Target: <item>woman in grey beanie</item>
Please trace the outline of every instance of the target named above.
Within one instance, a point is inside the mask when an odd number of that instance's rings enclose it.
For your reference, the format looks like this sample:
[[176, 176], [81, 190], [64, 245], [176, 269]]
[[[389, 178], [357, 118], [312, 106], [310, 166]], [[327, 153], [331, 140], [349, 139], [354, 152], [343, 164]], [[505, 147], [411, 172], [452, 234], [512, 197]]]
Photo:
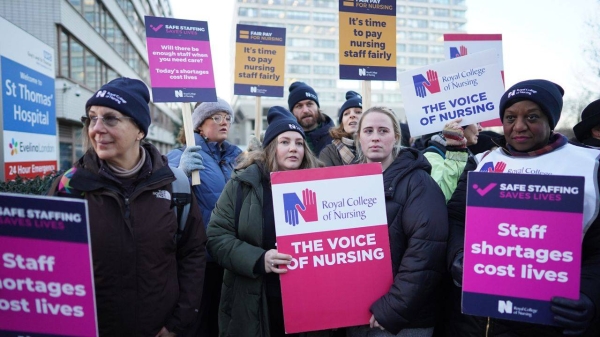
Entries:
[[[192, 171], [200, 170], [201, 184], [194, 186], [194, 193], [202, 212], [202, 216], [205, 228], [208, 224], [213, 209], [233, 171], [237, 158], [242, 151], [239, 147], [228, 142], [227, 139], [234, 116], [232, 108], [225, 100], [218, 98], [218, 102], [203, 102], [196, 105], [192, 115], [195, 141], [196, 145], [173, 150], [167, 154], [169, 165], [179, 167], [190, 177]], [[216, 264], [208, 254], [202, 302], [197, 320], [185, 337], [198, 336], [218, 337], [217, 317], [223, 276], [223, 268]]]

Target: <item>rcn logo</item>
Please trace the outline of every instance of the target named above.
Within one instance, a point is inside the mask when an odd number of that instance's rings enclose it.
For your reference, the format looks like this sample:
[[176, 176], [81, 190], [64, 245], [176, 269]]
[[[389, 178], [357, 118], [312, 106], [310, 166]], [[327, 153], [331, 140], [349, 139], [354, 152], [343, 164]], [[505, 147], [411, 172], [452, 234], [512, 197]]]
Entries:
[[175, 97], [183, 97], [183, 91], [181, 90], [174, 90]]
[[251, 86], [250, 88], [250, 92], [253, 93], [257, 93], [257, 87], [255, 86]]
[[96, 94], [96, 97], [102, 98], [100, 97], [105, 97], [105, 96], [107, 92], [106, 90], [100, 90], [102, 91], [98, 91]]
[[14, 140], [14, 137], [9, 144], [9, 147], [11, 156], [18, 154], [18, 149], [19, 143]]
[[318, 101], [318, 98], [316, 94], [313, 94], [309, 92], [305, 92], [305, 96], [308, 98]]
[[364, 68], [359, 68], [358, 70], [359, 76], [366, 76], [366, 69]]
[[440, 92], [440, 84], [439, 84], [437, 72], [432, 70], [428, 70], [426, 79], [422, 74], [414, 75], [413, 77], [413, 81], [417, 97], [425, 98], [427, 94], [427, 90], [430, 94], [434, 94]]
[[463, 56], [465, 56], [469, 53], [468, 52], [466, 47], [461, 45], [459, 48], [455, 47], [450, 47], [450, 57], [451, 59]]
[[507, 166], [505, 162], [500, 161], [495, 164], [494, 163], [490, 161], [491, 162], [487, 162], [481, 167], [480, 172], [490, 172], [501, 173], [505, 170]]
[[508, 314], [512, 314], [513, 310], [513, 305], [511, 301], [505, 301], [499, 300], [498, 303], [498, 311], [503, 314], [505, 313]]
[[316, 193], [309, 189], [303, 189], [302, 194], [303, 200], [301, 201], [296, 193], [287, 193], [283, 194], [285, 218], [285, 222], [293, 226], [299, 225], [299, 219], [298, 214], [300, 214], [305, 222], [313, 222], [318, 220], [317, 203]]

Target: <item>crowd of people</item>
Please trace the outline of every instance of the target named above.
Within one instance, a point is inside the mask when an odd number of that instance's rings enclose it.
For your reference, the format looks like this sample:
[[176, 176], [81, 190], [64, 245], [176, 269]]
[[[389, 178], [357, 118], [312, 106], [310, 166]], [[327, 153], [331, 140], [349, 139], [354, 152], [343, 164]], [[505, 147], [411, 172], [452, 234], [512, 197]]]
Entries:
[[[292, 336], [507, 336], [598, 336], [600, 330], [600, 235], [598, 168], [600, 141], [600, 99], [583, 109], [581, 122], [574, 127], [575, 139], [571, 141], [554, 130], [561, 115], [564, 91], [559, 85], [542, 79], [518, 82], [497, 99], [503, 135], [483, 130], [479, 124], [461, 125], [461, 118], [450, 122], [437, 132], [411, 141], [408, 128], [388, 106], [373, 106], [363, 111], [361, 95], [349, 90], [338, 112], [338, 125], [320, 109], [318, 93], [306, 83], [296, 82], [289, 87], [288, 108], [273, 105], [267, 112], [268, 125], [262, 139], [254, 139], [252, 148], [244, 152], [226, 140], [235, 116], [229, 103], [222, 99], [196, 104], [192, 115], [195, 143], [162, 154], [145, 139], [151, 122], [148, 87], [138, 79], [118, 78], [99, 88], [108, 94], [94, 94], [87, 102], [83, 121], [87, 152], [55, 181], [47, 194], [88, 200], [98, 324], [100, 336], [250, 336], [273, 337], [286, 335], [279, 275], [287, 272], [293, 256], [277, 250], [270, 172], [370, 163], [381, 163], [389, 234], [393, 283], [387, 292], [371, 305], [369, 325], [303, 333]], [[461, 312], [467, 182], [467, 172], [482, 170], [483, 159], [503, 162], [509, 167], [521, 167], [524, 162], [557, 175], [585, 176], [584, 224], [573, 224], [572, 230], [583, 232], [580, 293], [579, 299], [552, 297], [551, 308], [555, 325], [543, 325], [468, 315]], [[173, 203], [174, 183], [181, 172], [187, 177], [199, 170], [202, 184], [193, 186], [185, 221], [181, 221]]]

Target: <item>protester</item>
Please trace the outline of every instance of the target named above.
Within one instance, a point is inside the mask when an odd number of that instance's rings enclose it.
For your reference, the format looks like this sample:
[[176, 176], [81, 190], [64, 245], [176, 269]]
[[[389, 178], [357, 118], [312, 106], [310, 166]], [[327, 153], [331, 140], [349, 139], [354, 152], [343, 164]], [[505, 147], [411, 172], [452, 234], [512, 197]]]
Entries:
[[295, 336], [285, 335], [282, 302], [279, 275], [287, 272], [286, 266], [290, 264], [292, 256], [278, 252], [276, 248], [276, 238], [270, 177], [270, 172], [315, 168], [319, 166], [319, 162], [312, 154], [304, 139], [304, 131], [292, 114], [284, 108], [276, 106], [269, 109], [267, 118], [269, 124], [264, 136], [263, 148], [248, 152], [237, 167], [214, 208], [208, 228], [208, 250], [215, 259], [225, 270], [219, 316], [220, 336]]
[[400, 147], [401, 137], [400, 126], [392, 111], [384, 107], [373, 107], [364, 112], [360, 120], [357, 141], [361, 162], [378, 162], [382, 165], [393, 274], [394, 280], [390, 290], [373, 304], [370, 309], [372, 314], [369, 326], [348, 329], [348, 336], [432, 336], [440, 294], [439, 293], [442, 276], [445, 271], [444, 262], [448, 229], [446, 207], [443, 194], [429, 174], [431, 167], [425, 158], [416, 149]]
[[323, 148], [331, 143], [332, 139], [329, 133], [330, 128], [335, 126], [333, 121], [321, 111], [317, 94], [312, 87], [303, 82], [293, 82], [289, 88], [288, 105], [290, 110], [297, 119], [297, 121], [302, 127], [304, 131], [307, 144], [316, 157], [318, 157]]
[[453, 193], [459, 178], [462, 173], [468, 158], [471, 154], [467, 146], [476, 144], [478, 141], [478, 135], [481, 128], [480, 123], [471, 124], [461, 127], [462, 118], [458, 118], [445, 125], [442, 132], [433, 136], [427, 143], [428, 147], [423, 152], [423, 154], [431, 165], [431, 176], [441, 188], [447, 202]]
[[409, 127], [407, 123], [400, 123], [400, 127], [402, 136], [401, 145], [404, 147], [413, 147], [413, 144], [414, 140], [411, 136]]
[[358, 128], [358, 122], [362, 113], [362, 96], [356, 92], [349, 90], [346, 94], [346, 101], [339, 110], [338, 117], [338, 126], [330, 129], [329, 133], [333, 139], [331, 143], [324, 148], [319, 155], [319, 159], [327, 166], [339, 166], [351, 164], [355, 161], [356, 153], [356, 149], [353, 137]]
[[502, 135], [496, 132], [487, 130], [488, 131], [483, 131], [479, 132], [478, 139], [476, 144], [468, 145], [468, 148], [472, 153], [474, 155], [490, 150], [492, 150], [499, 146], [496, 144], [499, 143], [503, 137]]
[[578, 141], [582, 144], [598, 148], [600, 148], [600, 99], [598, 99], [589, 104], [581, 113], [581, 121], [572, 128]]
[[182, 334], [194, 319], [201, 300], [205, 263], [205, 249], [206, 237], [200, 211], [195, 200], [192, 201], [183, 232], [179, 233], [178, 219], [172, 203], [174, 175], [166, 160], [153, 145], [144, 142], [151, 120], [149, 105], [149, 92], [145, 84], [138, 79], [118, 78], [101, 87], [86, 103], [86, 116], [82, 118], [89, 148], [74, 166], [56, 180], [48, 194], [86, 199], [88, 207], [99, 336], [173, 336]]
[[[503, 163], [502, 167], [494, 168], [495, 173], [507, 173], [523, 167], [530, 167], [532, 172], [540, 171], [552, 175], [576, 175], [585, 177], [584, 204], [584, 214], [580, 295], [578, 301], [559, 297], [552, 298], [552, 310], [555, 323], [559, 326], [548, 326], [504, 320], [464, 315], [460, 313], [460, 287], [454, 287], [452, 294], [454, 307], [447, 321], [446, 336], [545, 336], [580, 335], [588, 330], [586, 336], [598, 336], [597, 332], [588, 329], [600, 312], [600, 221], [598, 217], [598, 158], [600, 151], [568, 144], [566, 137], [553, 131], [560, 117], [563, 104], [563, 89], [558, 85], [546, 80], [527, 80], [514, 85], [505, 92], [500, 100], [499, 110], [504, 132], [504, 138], [499, 144], [499, 148], [470, 158], [460, 179], [456, 190], [448, 204], [449, 219], [451, 228], [448, 251], [448, 263], [455, 285], [462, 285], [467, 181], [467, 172], [475, 170], [480, 172], [484, 163]], [[581, 230], [581, 224], [573, 224], [573, 230]]]
[[[232, 108], [225, 100], [218, 98], [217, 102], [205, 102], [197, 104], [192, 115], [195, 145], [173, 150], [167, 154], [171, 166], [180, 167], [189, 178], [193, 171], [199, 170], [201, 184], [194, 186], [195, 195], [202, 212], [203, 223], [207, 226], [210, 220], [211, 213], [236, 164], [236, 159], [242, 152], [240, 148], [228, 142], [227, 138], [234, 116]], [[184, 336], [189, 337], [200, 336], [214, 337], [218, 336], [218, 313], [223, 275], [223, 269], [213, 260], [211, 256], [207, 255], [206, 273], [204, 280], [203, 296], [198, 318], [192, 327]]]

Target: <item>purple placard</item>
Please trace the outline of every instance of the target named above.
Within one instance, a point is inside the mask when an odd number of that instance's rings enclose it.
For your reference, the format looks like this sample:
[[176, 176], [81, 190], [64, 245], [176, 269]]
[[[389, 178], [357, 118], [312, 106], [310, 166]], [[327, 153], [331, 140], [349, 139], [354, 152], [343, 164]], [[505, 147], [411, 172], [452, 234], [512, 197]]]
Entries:
[[[0, 254], [2, 261], [0, 268], [0, 317], [0, 336], [28, 335], [33, 336], [98, 336], [97, 329], [91, 251], [89, 244], [89, 228], [87, 213], [87, 204], [84, 200], [16, 195], [12, 194], [0, 194]], [[41, 233], [45, 233], [51, 239], [43, 239]]]
[[550, 325], [554, 324], [550, 310], [550, 301], [553, 295], [576, 299], [579, 295], [581, 264], [581, 248], [583, 225], [584, 177], [552, 176], [521, 174], [501, 174], [470, 172], [468, 178], [463, 285], [463, 312], [467, 314], [494, 317]]
[[207, 22], [145, 16], [149, 68], [154, 102], [176, 102], [217, 101]]

